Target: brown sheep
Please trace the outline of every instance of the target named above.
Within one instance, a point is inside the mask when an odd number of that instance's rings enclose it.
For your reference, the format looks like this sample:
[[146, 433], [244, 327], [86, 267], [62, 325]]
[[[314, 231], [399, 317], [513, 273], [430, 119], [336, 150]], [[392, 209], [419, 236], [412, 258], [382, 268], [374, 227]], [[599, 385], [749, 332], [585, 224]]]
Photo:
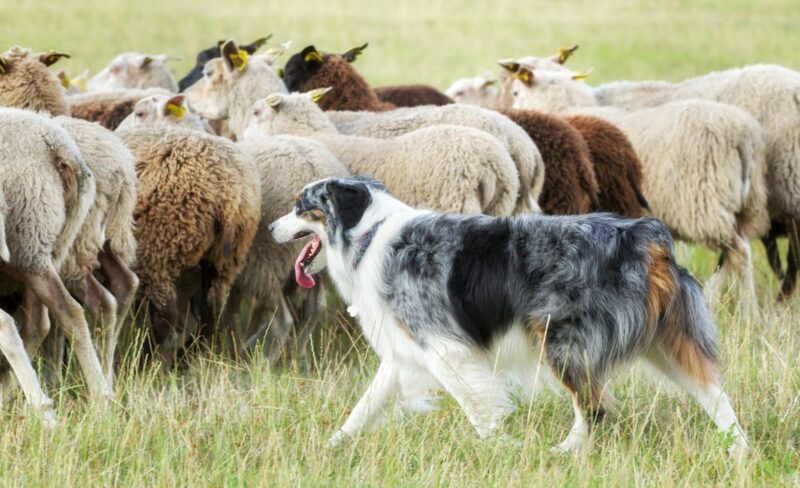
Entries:
[[381, 102], [390, 103], [397, 107], [413, 107], [423, 105], [431, 105], [440, 106], [455, 103], [452, 99], [432, 86], [420, 84], [413, 84], [409, 85], [395, 85], [383, 86], [375, 88], [375, 92]]
[[179, 308], [175, 282], [187, 271], [201, 269], [202, 291], [210, 307], [203, 310], [200, 337], [209, 340], [215, 320], [219, 316], [227, 300], [231, 287], [245, 262], [260, 219], [260, 178], [252, 161], [229, 140], [176, 126], [158, 124], [136, 126], [119, 133], [135, 156], [139, 187], [134, 219], [138, 245], [136, 270], [140, 278], [140, 296], [148, 300], [152, 323], [151, 343], [160, 346], [160, 353], [168, 360], [174, 359], [179, 335], [173, 328], [178, 321]]
[[566, 121], [580, 133], [587, 144], [599, 188], [598, 196], [599, 202], [599, 210], [612, 212], [631, 218], [643, 217], [649, 210], [648, 203], [640, 191], [643, 179], [641, 162], [629, 140], [621, 130], [614, 125], [597, 117], [582, 115], [564, 117]]
[[116, 130], [123, 120], [133, 112], [135, 104], [144, 97], [171, 93], [162, 89], [135, 90], [121, 90], [106, 92], [93, 92], [71, 96], [68, 100], [72, 117], [98, 123], [109, 130]]

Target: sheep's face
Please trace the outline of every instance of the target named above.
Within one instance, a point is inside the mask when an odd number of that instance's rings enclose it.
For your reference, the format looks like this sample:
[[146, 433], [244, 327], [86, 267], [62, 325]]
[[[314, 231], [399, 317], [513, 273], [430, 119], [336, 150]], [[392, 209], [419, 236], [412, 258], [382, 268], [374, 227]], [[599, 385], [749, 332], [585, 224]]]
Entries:
[[174, 91], [177, 89], [174, 79], [164, 63], [169, 59], [165, 54], [155, 55], [136, 53], [123, 53], [114, 58], [109, 65], [91, 79], [88, 84], [88, 91], [109, 91], [122, 89], [151, 88], [159, 87]]
[[525, 71], [521, 78], [519, 73], [508, 86], [512, 103], [512, 108], [525, 109], [532, 109], [552, 113], [562, 113], [574, 108], [596, 105], [592, 91], [587, 85], [570, 72], [542, 71]]
[[228, 117], [229, 102], [228, 98], [229, 90], [228, 86], [231, 82], [231, 74], [226, 72], [224, 62], [220, 57], [207, 62], [203, 70], [203, 77], [186, 90], [185, 94], [192, 109], [204, 117], [210, 119], [222, 119]]
[[305, 47], [301, 52], [292, 55], [288, 60], [283, 71], [283, 80], [287, 88], [290, 92], [294, 92], [303, 90], [306, 82], [324, 65], [324, 56], [312, 45]]
[[63, 89], [58, 78], [47, 68], [62, 57], [69, 57], [64, 54], [54, 52], [35, 54], [29, 50], [14, 46], [0, 56], [0, 105], [30, 110], [47, 112], [52, 115], [68, 115], [69, 111]]
[[135, 104], [133, 114], [135, 123], [166, 123], [179, 124], [192, 115], [188, 110], [184, 95], [155, 95], [141, 99]]
[[257, 101], [253, 106], [249, 125], [245, 133], [245, 138], [263, 135], [293, 134], [300, 135], [329, 130], [330, 122], [316, 103], [329, 89], [316, 89], [306, 93], [294, 93], [290, 94], [276, 93], [272, 94], [265, 99]]
[[445, 93], [456, 102], [474, 105], [489, 108], [495, 107], [498, 95], [498, 91], [495, 85], [497, 81], [490, 73], [471, 78], [464, 78], [457, 80], [447, 89]]

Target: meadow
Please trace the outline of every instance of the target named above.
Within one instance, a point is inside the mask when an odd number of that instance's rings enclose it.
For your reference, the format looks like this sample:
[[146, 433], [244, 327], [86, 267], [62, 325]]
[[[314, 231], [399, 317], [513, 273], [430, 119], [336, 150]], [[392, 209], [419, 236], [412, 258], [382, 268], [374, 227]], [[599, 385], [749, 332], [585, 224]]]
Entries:
[[[60, 390], [51, 392], [61, 419], [55, 430], [44, 429], [18, 397], [0, 411], [0, 486], [793, 486], [800, 484], [800, 292], [785, 306], [773, 302], [779, 287], [767, 267], [762, 245], [753, 243], [762, 318], [742, 316], [734, 292], [713, 305], [720, 332], [724, 383], [754, 450], [750, 457], [737, 464], [728, 460], [725, 439], [693, 401], [643, 377], [638, 370], [619, 376], [612, 387], [621, 404], [595, 431], [593, 449], [578, 458], [548, 453], [569, 431], [573, 414], [568, 400], [548, 391], [535, 399], [522, 398], [502, 432], [519, 443], [498, 440], [480, 441], [454, 401], [442, 397], [437, 412], [397, 419], [332, 451], [323, 446], [362, 393], [377, 367], [375, 356], [335, 306], [314, 340], [308, 362], [269, 365], [259, 357], [248, 363], [206, 353], [179, 370], [165, 371], [156, 364], [138, 369], [134, 341], [123, 343], [116, 401], [110, 405], [92, 404], [73, 363]], [[292, 39], [294, 52], [311, 43], [324, 51], [342, 51], [369, 41], [370, 45], [356, 65], [373, 85], [424, 81], [443, 89], [454, 79], [496, 69], [497, 59], [532, 54], [552, 54], [559, 46], [581, 45], [570, 63], [574, 68], [594, 68], [590, 83], [622, 79], [680, 79], [718, 69], [759, 62], [777, 63], [800, 70], [800, 7], [796, 0], [673, 1], [585, 0], [567, 2], [446, 0], [440, 1], [374, 2], [307, 0], [302, 2], [185, 0], [124, 2], [117, 0], [0, 0], [0, 49], [17, 44], [40, 50], [57, 49], [73, 56], [55, 67], [74, 74], [86, 68], [97, 71], [120, 51], [141, 51], [183, 56], [173, 67], [179, 78], [191, 67], [196, 52], [228, 36], [247, 42], [271, 32], [275, 43]], [[714, 270], [718, 256], [697, 246], [678, 245], [679, 262], [704, 280]]]

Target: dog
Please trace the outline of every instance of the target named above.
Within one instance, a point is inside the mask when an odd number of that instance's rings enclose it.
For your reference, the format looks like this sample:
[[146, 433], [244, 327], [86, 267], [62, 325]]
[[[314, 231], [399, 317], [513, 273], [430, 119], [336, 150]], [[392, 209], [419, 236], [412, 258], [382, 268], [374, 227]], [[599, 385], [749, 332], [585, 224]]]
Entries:
[[664, 224], [653, 218], [630, 220], [607, 214], [500, 217], [443, 214], [414, 209], [392, 197], [381, 183], [368, 177], [320, 180], [303, 188], [291, 212], [269, 225], [271, 234], [279, 242], [310, 238], [295, 262], [295, 277], [300, 286], [313, 287], [315, 274], [326, 269], [381, 362], [374, 379], [341, 428], [330, 439], [328, 447], [382, 423], [392, 397], [410, 403], [431, 383], [453, 395], [482, 439], [495, 434], [505, 416], [512, 410], [512, 386], [529, 384], [538, 370], [548, 371], [572, 401], [575, 422], [565, 440], [553, 449], [564, 452], [580, 451], [590, 442], [590, 427], [605, 414], [606, 388], [613, 372], [639, 358], [695, 398], [720, 429], [733, 437], [729, 452], [736, 457], [749, 451], [747, 440], [718, 378], [716, 330], [697, 281], [675, 262], [672, 239]]

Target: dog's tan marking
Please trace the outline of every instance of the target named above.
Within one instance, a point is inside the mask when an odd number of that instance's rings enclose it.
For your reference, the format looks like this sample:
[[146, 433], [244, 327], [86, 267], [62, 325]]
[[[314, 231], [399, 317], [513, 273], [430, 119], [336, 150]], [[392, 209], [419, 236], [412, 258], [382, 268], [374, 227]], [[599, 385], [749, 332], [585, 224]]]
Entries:
[[413, 335], [411, 332], [411, 330], [405, 322], [401, 321], [397, 321], [398, 326], [401, 330], [408, 338], [414, 340]]
[[649, 244], [650, 261], [647, 273], [647, 284], [646, 301], [647, 325], [650, 337], [654, 335], [659, 320], [671, 304], [677, 290], [677, 284], [671, 264], [672, 256], [669, 250], [655, 244]]

